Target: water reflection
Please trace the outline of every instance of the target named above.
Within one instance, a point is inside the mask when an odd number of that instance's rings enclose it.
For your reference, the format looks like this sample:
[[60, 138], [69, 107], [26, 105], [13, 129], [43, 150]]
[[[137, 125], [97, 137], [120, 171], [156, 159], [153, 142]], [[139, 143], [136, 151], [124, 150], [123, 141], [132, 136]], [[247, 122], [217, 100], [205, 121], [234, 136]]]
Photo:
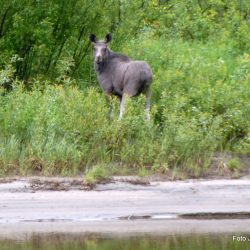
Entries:
[[232, 235], [227, 234], [215, 235], [182, 235], [156, 236], [148, 235], [132, 237], [118, 237], [94, 235], [68, 234], [33, 235], [32, 237], [27, 240], [24, 239], [20, 240], [0, 240], [0, 249], [3, 250], [80, 250], [84, 249], [89, 250], [171, 250], [175, 249], [182, 250], [210, 250], [214, 249], [227, 250], [239, 250], [250, 249], [250, 234], [236, 234], [237, 238]]

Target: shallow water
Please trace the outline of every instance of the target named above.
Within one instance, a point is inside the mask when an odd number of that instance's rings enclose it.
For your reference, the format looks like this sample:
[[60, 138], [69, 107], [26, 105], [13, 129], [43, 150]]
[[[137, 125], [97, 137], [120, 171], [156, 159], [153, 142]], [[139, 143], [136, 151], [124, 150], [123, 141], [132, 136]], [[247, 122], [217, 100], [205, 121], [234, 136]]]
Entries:
[[87, 235], [75, 234], [49, 234], [51, 235], [42, 234], [34, 235], [30, 238], [26, 240], [24, 238], [20, 238], [17, 240], [0, 240], [0, 249], [3, 250], [84, 250], [82, 249], [91, 250], [158, 250], [171, 250], [175, 249], [182, 250], [210, 250], [214, 249], [227, 250], [239, 250], [250, 249], [250, 234], [222, 234], [214, 235], [216, 234], [200, 235], [196, 234], [186, 235], [176, 235], [160, 236], [146, 235], [130, 237], [122, 237], [103, 236], [91, 234]]

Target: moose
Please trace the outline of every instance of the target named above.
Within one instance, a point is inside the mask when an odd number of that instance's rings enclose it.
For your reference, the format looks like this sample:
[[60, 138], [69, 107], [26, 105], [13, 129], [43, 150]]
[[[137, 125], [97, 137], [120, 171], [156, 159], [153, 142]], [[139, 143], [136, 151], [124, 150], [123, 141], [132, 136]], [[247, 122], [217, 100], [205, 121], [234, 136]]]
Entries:
[[[119, 120], [121, 120], [123, 116], [125, 110], [126, 98], [131, 97], [137, 96], [142, 93], [146, 96], [146, 118], [149, 122], [150, 118], [150, 101], [151, 93], [150, 86], [152, 82], [152, 72], [149, 66], [146, 62], [133, 60], [126, 56], [112, 51], [108, 46], [112, 39], [112, 34], [110, 33], [106, 35], [105, 40], [97, 40], [96, 35], [92, 34], [89, 35], [89, 38], [94, 48], [94, 65], [98, 80], [100, 85], [103, 90], [108, 101], [110, 102], [111, 96], [113, 95], [117, 96], [120, 100], [120, 107]], [[110, 106], [110, 115], [112, 116], [113, 112], [111, 103]]]

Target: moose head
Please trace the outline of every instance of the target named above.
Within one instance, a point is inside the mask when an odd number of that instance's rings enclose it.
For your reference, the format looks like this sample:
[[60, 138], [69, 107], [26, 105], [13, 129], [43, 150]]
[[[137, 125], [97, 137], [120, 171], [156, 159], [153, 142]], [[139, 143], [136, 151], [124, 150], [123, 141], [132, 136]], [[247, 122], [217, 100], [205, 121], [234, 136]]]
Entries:
[[110, 41], [111, 43], [112, 38], [112, 34], [110, 33], [108, 34], [107, 34], [104, 40], [97, 40], [96, 36], [94, 34], [90, 34], [89, 38], [93, 45], [94, 49], [94, 60], [96, 64], [100, 64], [104, 62], [107, 58], [109, 54], [108, 45]]

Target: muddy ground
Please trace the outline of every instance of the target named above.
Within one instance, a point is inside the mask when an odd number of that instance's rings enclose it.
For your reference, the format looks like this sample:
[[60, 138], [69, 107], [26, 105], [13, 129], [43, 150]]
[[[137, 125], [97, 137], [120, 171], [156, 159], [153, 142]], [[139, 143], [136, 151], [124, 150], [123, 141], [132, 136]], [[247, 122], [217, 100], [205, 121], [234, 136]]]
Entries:
[[9, 238], [28, 237], [35, 233], [95, 233], [108, 234], [131, 235], [143, 233], [156, 234], [207, 233], [225, 232], [236, 233], [243, 232], [250, 233], [250, 179], [246, 177], [235, 180], [224, 179], [218, 180], [207, 180], [163, 181], [141, 181], [136, 177], [115, 177], [109, 183], [98, 184], [90, 190], [88, 186], [84, 185], [82, 178], [63, 178], [28, 177], [2, 180], [0, 184], [0, 238]]

